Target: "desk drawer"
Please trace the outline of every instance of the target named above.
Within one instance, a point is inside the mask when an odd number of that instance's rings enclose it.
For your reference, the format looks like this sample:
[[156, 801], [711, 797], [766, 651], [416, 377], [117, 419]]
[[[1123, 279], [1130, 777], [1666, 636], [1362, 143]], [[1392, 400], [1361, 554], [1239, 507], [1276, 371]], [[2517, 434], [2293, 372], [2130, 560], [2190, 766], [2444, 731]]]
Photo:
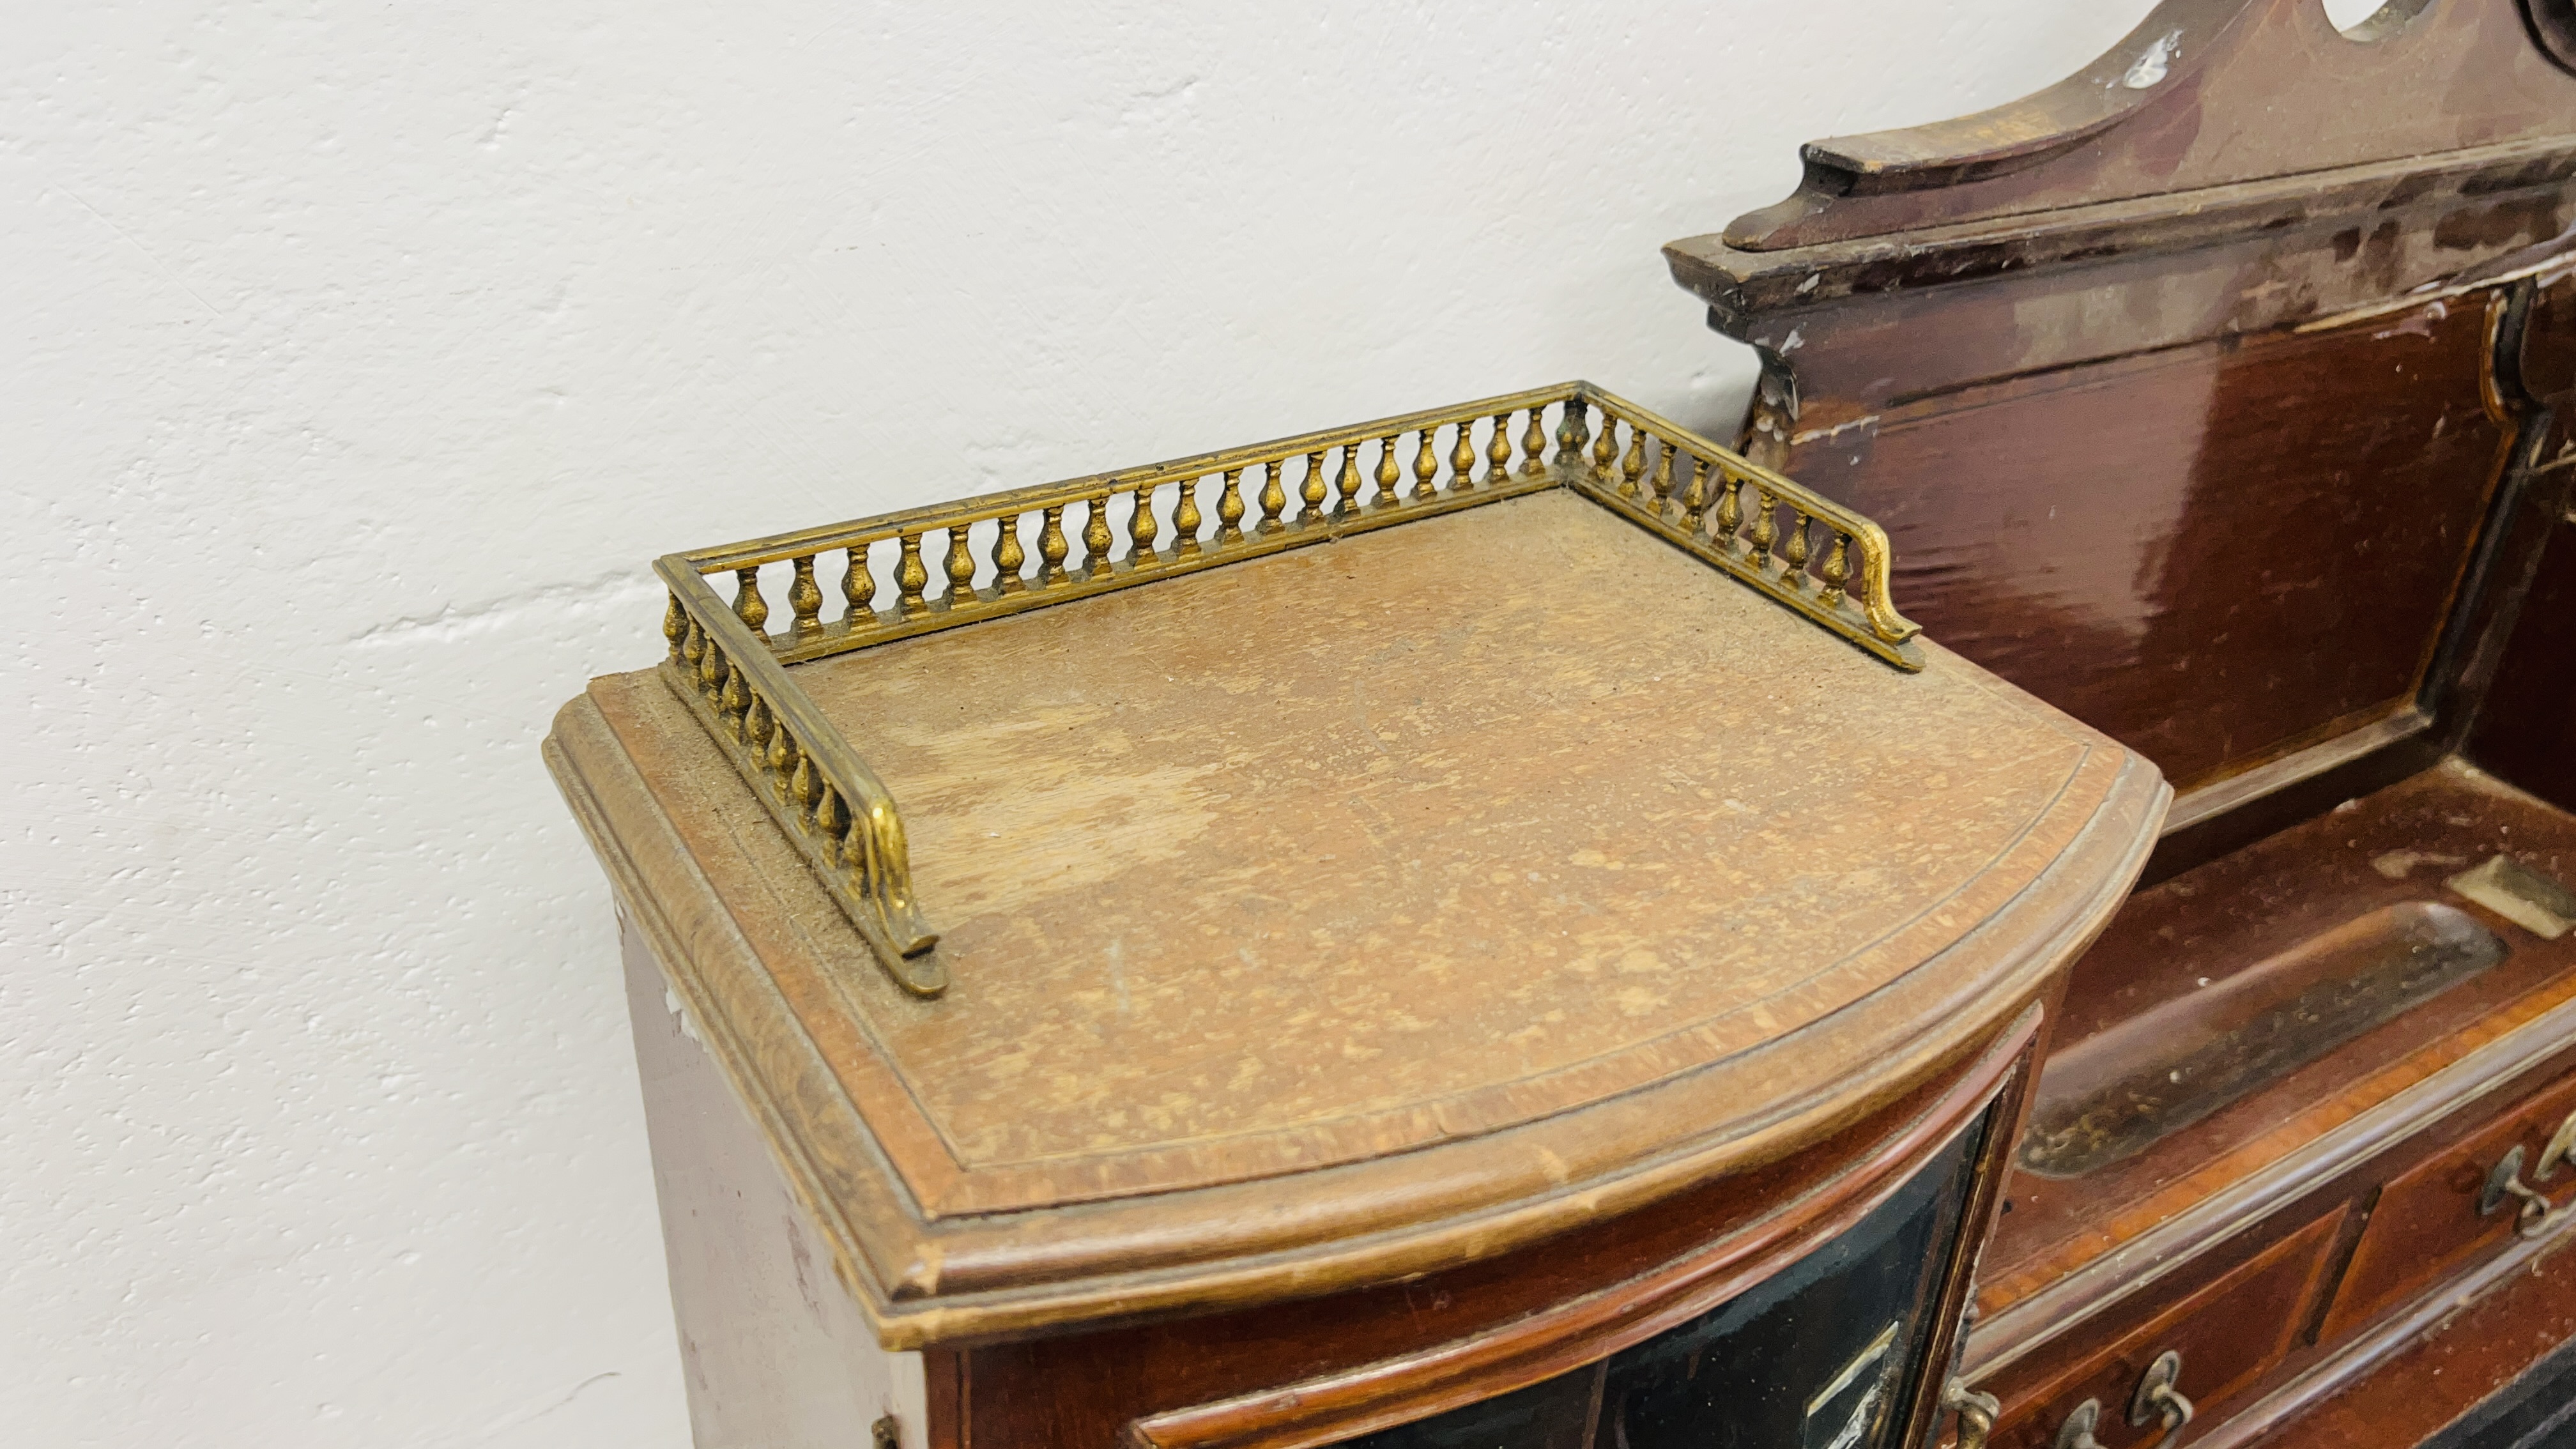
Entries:
[[2570, 1169], [2554, 1165], [2543, 1179], [2541, 1158], [2551, 1140], [2576, 1107], [2576, 1079], [2543, 1090], [2473, 1134], [2387, 1182], [2378, 1197], [2321, 1333], [2321, 1341], [2332, 1341], [2411, 1298], [2471, 1261], [2512, 1241], [2520, 1201], [2505, 1193], [2485, 1215], [2478, 1211], [2490, 1177], [2500, 1161], [2517, 1148], [2522, 1152], [2520, 1181], [2563, 1201], [2569, 1198]]
[[2021, 1390], [2007, 1379], [1992, 1387], [2005, 1399], [2005, 1410], [1991, 1443], [1999, 1449], [2052, 1449], [2066, 1420], [2089, 1399], [2099, 1406], [2094, 1436], [2107, 1449], [2152, 1445], [2163, 1434], [2162, 1422], [2131, 1426], [2127, 1412], [2141, 1380], [2163, 1353], [2180, 1354], [2180, 1372], [2174, 1387], [2200, 1407], [2202, 1423], [2215, 1419], [2207, 1412], [2257, 1380], [2290, 1350], [2314, 1303], [2342, 1211], [2318, 1219], [2164, 1311], [2130, 1334], [2054, 1377]]

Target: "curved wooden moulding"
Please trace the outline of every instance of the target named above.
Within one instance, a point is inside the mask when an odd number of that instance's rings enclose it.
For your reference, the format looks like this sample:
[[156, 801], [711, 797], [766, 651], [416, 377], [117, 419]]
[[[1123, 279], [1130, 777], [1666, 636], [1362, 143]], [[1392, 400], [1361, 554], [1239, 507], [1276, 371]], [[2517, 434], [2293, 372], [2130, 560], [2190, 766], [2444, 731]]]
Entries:
[[[1991, 1108], [1998, 1132], [2011, 1130], [2041, 1020], [2034, 1005], [1972, 1056], [1937, 1073], [1931, 1084], [1821, 1146], [1802, 1181], [1766, 1183], [1774, 1199], [1730, 1202], [1716, 1194], [1693, 1215], [1681, 1250], [1656, 1256], [1672, 1233], [1632, 1228], [1619, 1240], [1558, 1246], [1494, 1263], [1485, 1276], [1539, 1277], [1549, 1290], [1589, 1281], [1592, 1287], [1507, 1319], [1486, 1303], [1476, 1330], [1336, 1372], [1141, 1416], [1126, 1427], [1132, 1449], [1300, 1449], [1337, 1443], [1544, 1381], [1643, 1342], [1732, 1299], [1843, 1235], [1896, 1194], [1938, 1151], [1979, 1130]], [[1963, 1216], [1980, 1223], [1993, 1183], [1981, 1179]], [[1358, 1312], [1358, 1306], [1324, 1299], [1309, 1312]], [[1159, 1397], [1186, 1397], [1185, 1378]], [[1683, 1218], [1668, 1205], [1648, 1217]], [[1947, 1362], [1945, 1341], [1926, 1357]], [[1134, 1353], [1136, 1344], [1119, 1344], [1109, 1352]]]
[[913, 887], [935, 910], [950, 989], [928, 1001], [892, 978], [689, 701], [650, 672], [601, 679], [559, 716], [547, 753], [634, 921], [890, 1349], [962, 1344], [1327, 1296], [1488, 1262], [1711, 1190], [1840, 1169], [1809, 1154], [1967, 1071], [2098, 930], [2142, 865], [2168, 792], [2139, 759], [1928, 642], [1899, 670], [1732, 576], [1621, 497], [1617, 454], [1586, 478], [1187, 575], [797, 662], [799, 692], [905, 805]]

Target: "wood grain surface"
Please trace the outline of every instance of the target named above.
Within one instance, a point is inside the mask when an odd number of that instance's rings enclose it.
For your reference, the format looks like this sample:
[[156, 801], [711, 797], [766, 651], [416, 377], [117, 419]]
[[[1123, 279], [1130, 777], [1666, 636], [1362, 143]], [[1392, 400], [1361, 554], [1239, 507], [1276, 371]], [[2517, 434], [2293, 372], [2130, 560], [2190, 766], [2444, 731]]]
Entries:
[[883, 979], [694, 720], [650, 673], [602, 679], [560, 719], [549, 755], [634, 911], [892, 1347], [1302, 1295], [1474, 1261], [1781, 1159], [1949, 1070], [2036, 996], [2099, 926], [2143, 860], [2166, 792], [2134, 756], [1935, 647], [1919, 675], [1892, 670], [1578, 497], [1553, 493], [796, 668], [905, 805], [918, 886], [958, 985], [941, 1001], [906, 998]]

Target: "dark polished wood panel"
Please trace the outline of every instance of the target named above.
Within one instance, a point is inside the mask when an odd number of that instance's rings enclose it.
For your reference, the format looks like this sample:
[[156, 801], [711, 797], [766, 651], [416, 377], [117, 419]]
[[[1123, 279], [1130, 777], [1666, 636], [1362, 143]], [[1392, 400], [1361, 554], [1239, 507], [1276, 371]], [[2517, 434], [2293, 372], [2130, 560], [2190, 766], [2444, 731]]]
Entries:
[[[2170, 0], [2091, 73], [1986, 115], [1809, 147], [1809, 182], [1792, 201], [1666, 248], [1676, 279], [1709, 302], [1712, 325], [1755, 346], [1764, 375], [1743, 436], [1747, 450], [1878, 516], [1895, 540], [1898, 592], [1928, 633], [2149, 754], [2182, 791], [2175, 822], [2200, 860], [2246, 842], [2212, 816], [2246, 809], [2278, 828], [2276, 794], [2306, 811], [2336, 802], [2295, 792], [2301, 778], [2342, 769], [2350, 795], [2396, 777], [2364, 769], [2374, 752], [2420, 769], [2422, 741], [2454, 723], [2449, 653], [2478, 644], [2477, 591], [2512, 587], [2523, 559], [2480, 550], [2539, 387], [2518, 387], [2512, 350], [2567, 323], [2547, 306], [2510, 314], [2566, 249], [2576, 148], [2576, 82], [2533, 43], [2512, 0], [2459, 0], [2345, 37], [2308, 0]], [[2481, 79], [2473, 91], [2441, 79], [2470, 65]]]
[[2468, 748], [2472, 757], [2494, 772], [2565, 809], [2576, 810], [2576, 522], [2563, 514], [2550, 527], [2547, 549], [2501, 661]]
[[1965, 389], [1882, 413], [1868, 470], [1850, 475], [1840, 492], [1887, 527], [1896, 548], [1898, 593], [1932, 636], [2149, 755], [2181, 789], [2404, 707], [2415, 688], [2498, 473], [2505, 434], [2484, 403], [2487, 307], [2475, 296], [2325, 331], [2212, 343]]

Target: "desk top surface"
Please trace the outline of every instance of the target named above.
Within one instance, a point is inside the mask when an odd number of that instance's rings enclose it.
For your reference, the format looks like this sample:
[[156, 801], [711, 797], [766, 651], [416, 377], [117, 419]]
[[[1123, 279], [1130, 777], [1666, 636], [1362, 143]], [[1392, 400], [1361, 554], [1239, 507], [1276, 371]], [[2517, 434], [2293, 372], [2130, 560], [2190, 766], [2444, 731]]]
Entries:
[[1349, 1257], [1352, 1238], [1508, 1244], [1772, 1153], [1895, 1093], [1990, 1030], [2099, 923], [2140, 861], [2164, 793], [2153, 772], [2103, 737], [1935, 647], [1921, 673], [1896, 671], [1572, 491], [1555, 490], [1145, 587], [795, 665], [795, 678], [903, 804], [918, 897], [939, 928], [949, 994], [910, 998], [879, 971], [694, 718], [651, 672], [600, 679], [557, 727], [557, 764], [604, 853], [639, 861], [622, 894], [673, 924], [659, 948], [746, 1090], [852, 1223], [880, 1318], [1087, 1292], [1101, 1280], [1243, 1273], [1250, 1258]]

